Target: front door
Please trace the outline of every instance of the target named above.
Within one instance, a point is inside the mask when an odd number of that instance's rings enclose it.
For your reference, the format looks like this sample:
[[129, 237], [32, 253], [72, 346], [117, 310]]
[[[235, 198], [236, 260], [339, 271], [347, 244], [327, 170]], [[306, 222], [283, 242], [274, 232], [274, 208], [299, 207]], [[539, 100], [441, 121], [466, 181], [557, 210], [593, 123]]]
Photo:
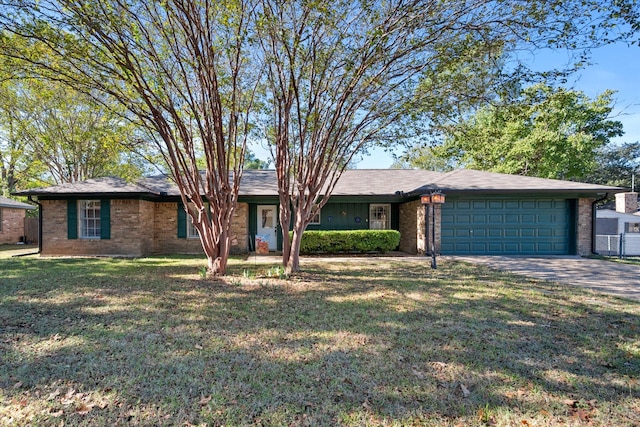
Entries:
[[257, 208], [257, 234], [256, 238], [260, 238], [262, 241], [266, 240], [268, 243], [269, 250], [277, 250], [277, 205], [259, 205]]

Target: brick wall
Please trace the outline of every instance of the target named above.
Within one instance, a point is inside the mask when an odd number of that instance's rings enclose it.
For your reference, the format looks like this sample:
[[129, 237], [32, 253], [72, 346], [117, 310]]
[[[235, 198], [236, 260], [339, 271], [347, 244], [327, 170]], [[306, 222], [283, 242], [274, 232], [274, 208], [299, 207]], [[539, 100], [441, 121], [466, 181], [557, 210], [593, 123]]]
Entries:
[[110, 203], [111, 213], [111, 239], [68, 239], [67, 228], [67, 200], [41, 200], [43, 218], [42, 241], [42, 255], [49, 256], [94, 255], [127, 256], [141, 256], [147, 254], [145, 245], [147, 241], [145, 234], [147, 230], [146, 224], [140, 221], [140, 207], [145, 201], [112, 199]]
[[[178, 203], [159, 202], [161, 203], [155, 203], [155, 219], [153, 233], [153, 253], [158, 254], [203, 254], [202, 246], [199, 238], [177, 238], [177, 221]], [[246, 253], [248, 250], [248, 203], [239, 203], [232, 219], [231, 238], [231, 253]]]
[[592, 231], [593, 220], [592, 213], [592, 203], [596, 200], [592, 198], [578, 198], [577, 239], [577, 254], [583, 256], [589, 256], [592, 252], [592, 240], [593, 236]]
[[2, 222], [0, 229], [0, 244], [14, 244], [20, 241], [20, 237], [24, 235], [24, 220], [26, 213], [25, 209], [19, 209], [0, 207], [0, 218]]
[[[399, 250], [407, 253], [423, 255], [429, 253], [431, 249], [432, 229], [431, 206], [428, 206], [428, 214], [425, 219], [425, 206], [418, 200], [400, 205], [399, 216], [399, 229], [401, 236]], [[436, 253], [440, 253], [441, 237], [441, 206], [436, 204], [435, 211], [435, 247]], [[424, 224], [427, 219], [428, 223]]]
[[231, 253], [239, 254], [240, 253], [247, 253], [249, 249], [249, 207], [248, 203], [239, 203], [232, 219]]
[[411, 254], [425, 254], [425, 226], [424, 207], [418, 200], [401, 204], [399, 208], [399, 229], [401, 236], [399, 250]]

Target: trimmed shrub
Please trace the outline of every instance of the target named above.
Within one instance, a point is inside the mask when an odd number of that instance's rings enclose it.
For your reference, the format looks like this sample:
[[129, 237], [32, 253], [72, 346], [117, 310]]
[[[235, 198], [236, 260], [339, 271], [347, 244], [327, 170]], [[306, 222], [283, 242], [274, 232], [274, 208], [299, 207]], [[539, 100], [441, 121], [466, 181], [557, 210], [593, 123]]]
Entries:
[[306, 231], [303, 233], [300, 252], [303, 254], [324, 253], [330, 254], [355, 252], [359, 253], [374, 252], [385, 252], [393, 250], [397, 247], [400, 241], [400, 232], [393, 230], [329, 230], [325, 231]]

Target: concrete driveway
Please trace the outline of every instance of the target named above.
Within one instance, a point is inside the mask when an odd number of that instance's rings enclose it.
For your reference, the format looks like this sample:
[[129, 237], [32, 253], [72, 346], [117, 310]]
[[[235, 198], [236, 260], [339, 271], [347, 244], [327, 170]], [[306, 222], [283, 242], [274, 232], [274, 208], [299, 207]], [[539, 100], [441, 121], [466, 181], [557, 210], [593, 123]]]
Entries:
[[484, 256], [464, 257], [443, 257], [467, 262], [483, 264], [496, 269], [507, 271], [525, 276], [564, 283], [569, 285], [580, 286], [600, 292], [640, 301], [640, 266], [619, 263], [603, 260], [584, 258], [576, 256], [535, 257]]

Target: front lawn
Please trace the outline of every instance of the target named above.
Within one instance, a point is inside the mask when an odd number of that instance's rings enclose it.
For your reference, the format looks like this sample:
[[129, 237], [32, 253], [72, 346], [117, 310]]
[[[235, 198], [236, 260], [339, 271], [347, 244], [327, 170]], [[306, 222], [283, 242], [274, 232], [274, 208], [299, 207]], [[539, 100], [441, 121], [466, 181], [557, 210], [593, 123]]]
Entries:
[[443, 261], [435, 272], [424, 263], [400, 259], [355, 258], [355, 262], [304, 260], [304, 274], [281, 280], [277, 266], [257, 263], [253, 260], [231, 260], [231, 274], [221, 282], [201, 279], [202, 258], [88, 259], [42, 259], [30, 256], [17, 258], [0, 257], [0, 425], [60, 426], [323, 425], [543, 426], [558, 425], [621, 426], [640, 425], [640, 304], [545, 282], [525, 279], [479, 266]]

